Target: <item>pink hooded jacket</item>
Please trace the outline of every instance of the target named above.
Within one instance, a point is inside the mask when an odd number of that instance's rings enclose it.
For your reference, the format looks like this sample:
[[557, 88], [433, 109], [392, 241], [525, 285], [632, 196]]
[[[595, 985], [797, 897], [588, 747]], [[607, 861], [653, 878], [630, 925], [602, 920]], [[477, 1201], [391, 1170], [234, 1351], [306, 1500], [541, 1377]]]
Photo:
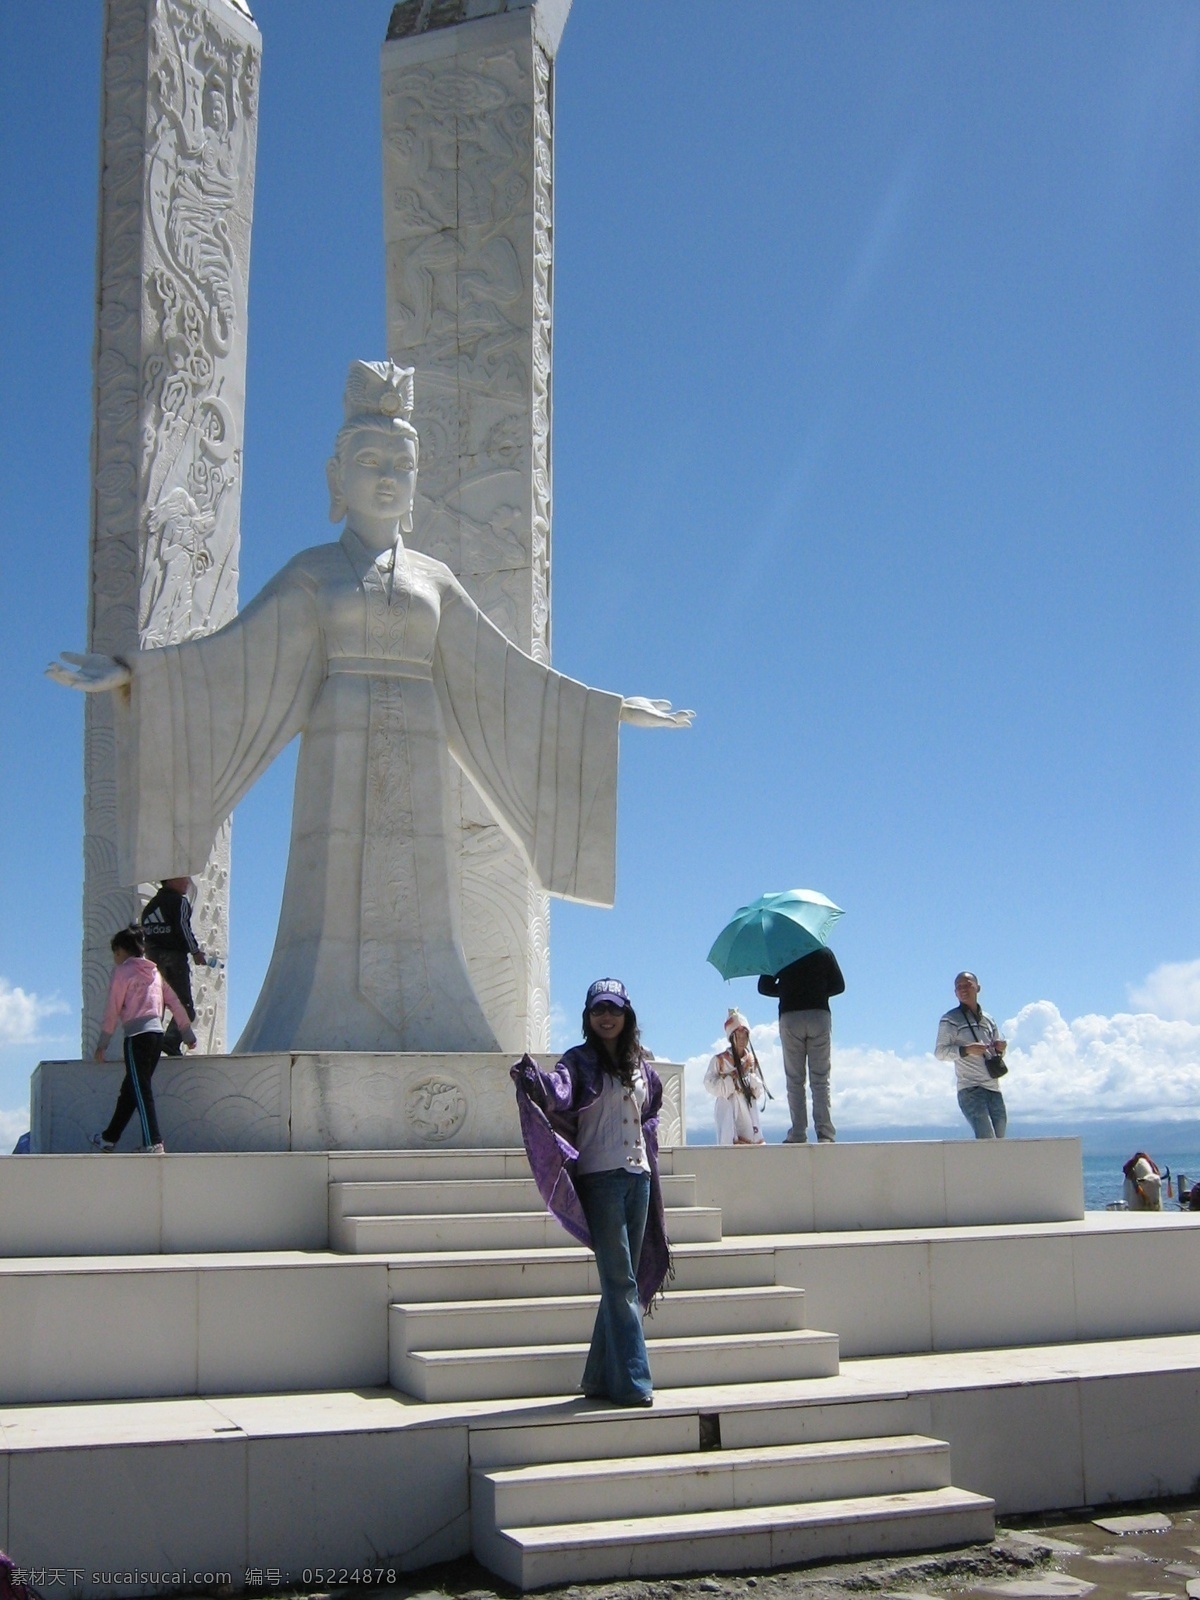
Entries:
[[[161, 1016], [164, 1006], [169, 1008], [185, 1039], [193, 1043], [195, 1038], [190, 1020], [183, 1005], [169, 985], [164, 982], [155, 964], [147, 958], [131, 956], [114, 967], [111, 975], [101, 1034], [96, 1049], [104, 1050], [119, 1022], [126, 1025], [127, 1032], [161, 1031]], [[129, 1027], [139, 1022], [148, 1023], [146, 1028]]]

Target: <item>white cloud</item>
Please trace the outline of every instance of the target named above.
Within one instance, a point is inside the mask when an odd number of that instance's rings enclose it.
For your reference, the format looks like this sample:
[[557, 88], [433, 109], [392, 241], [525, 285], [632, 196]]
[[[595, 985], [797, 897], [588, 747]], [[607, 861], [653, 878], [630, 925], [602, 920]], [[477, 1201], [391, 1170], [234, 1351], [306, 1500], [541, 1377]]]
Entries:
[[1011, 1076], [1005, 1080], [1006, 1099], [1012, 1112], [1049, 1120], [1117, 1115], [1166, 1120], [1200, 1116], [1200, 1023], [1147, 1014], [1086, 1015], [1067, 1022], [1052, 1002], [1042, 1000], [1026, 1006], [1004, 1026], [1010, 1043]]
[[[1014, 1133], [1021, 1121], [1070, 1123], [1114, 1117], [1162, 1120], [1200, 1118], [1200, 1022], [1162, 1014], [1085, 1015], [1068, 1022], [1050, 1000], [1037, 1000], [1000, 1025], [1009, 1042], [1009, 1074], [1002, 1084]], [[834, 1121], [841, 1129], [956, 1125], [959, 1120], [952, 1064], [937, 1061], [931, 1052], [907, 1055], [879, 1048], [840, 1047], [834, 1042], [832, 1075]], [[789, 1124], [777, 1022], [754, 1027], [751, 1035], [774, 1098], [762, 1120], [769, 1137], [779, 1137]], [[711, 1054], [724, 1045], [719, 1039], [705, 1052], [686, 1061], [688, 1128], [712, 1127], [712, 1102], [701, 1082]], [[1137, 1001], [1159, 981], [1164, 997], [1185, 995], [1188, 981], [1200, 985], [1199, 962], [1158, 969], [1134, 995]], [[1162, 978], [1176, 970], [1191, 976]]]
[[1188, 962], [1164, 963], [1150, 973], [1142, 985], [1130, 988], [1130, 1000], [1133, 1005], [1166, 1020], [1200, 1023], [1200, 959]]
[[65, 1003], [56, 999], [46, 1000], [12, 985], [0, 976], [0, 1046], [39, 1043], [39, 1025], [45, 1017], [65, 1012], [68, 1008]]
[[21, 1135], [29, 1129], [30, 1121], [28, 1108], [15, 1110], [0, 1110], [0, 1155], [10, 1153]]

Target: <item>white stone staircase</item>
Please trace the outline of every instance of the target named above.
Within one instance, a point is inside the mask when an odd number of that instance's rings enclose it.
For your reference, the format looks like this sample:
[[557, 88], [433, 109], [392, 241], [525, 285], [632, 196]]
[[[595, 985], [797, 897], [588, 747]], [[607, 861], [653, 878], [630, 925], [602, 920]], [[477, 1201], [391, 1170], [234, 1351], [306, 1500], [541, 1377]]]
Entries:
[[471, 1485], [473, 1545], [479, 1561], [522, 1590], [554, 1583], [673, 1573], [779, 1567], [816, 1559], [880, 1553], [990, 1539], [994, 1530], [992, 1501], [949, 1486], [949, 1446], [918, 1435], [812, 1444], [803, 1443], [576, 1462], [555, 1462], [473, 1471]]
[[[639, 1429], [602, 1405], [578, 1411], [568, 1457], [562, 1427], [489, 1429], [484, 1462], [472, 1453], [471, 1519], [474, 1553], [489, 1568], [521, 1589], [580, 1579], [778, 1566], [825, 1557], [903, 1550], [988, 1539], [994, 1528], [992, 1500], [951, 1487], [948, 1444], [919, 1435], [813, 1442], [741, 1438], [737, 1448], [722, 1450], [716, 1413], [691, 1448], [682, 1449], [648, 1417]], [[386, 1251], [404, 1296], [389, 1306], [389, 1365], [393, 1387], [431, 1403], [567, 1396], [577, 1391], [598, 1300], [592, 1260], [549, 1216], [518, 1152], [456, 1152], [440, 1159], [434, 1180], [425, 1154], [331, 1158], [330, 1237], [334, 1247], [353, 1253]], [[662, 1181], [676, 1274], [647, 1324], [647, 1343], [657, 1391], [833, 1378], [838, 1372], [838, 1336], [805, 1327], [803, 1289], [775, 1283], [775, 1252], [721, 1239], [719, 1208], [697, 1204], [693, 1175], [664, 1173]]]

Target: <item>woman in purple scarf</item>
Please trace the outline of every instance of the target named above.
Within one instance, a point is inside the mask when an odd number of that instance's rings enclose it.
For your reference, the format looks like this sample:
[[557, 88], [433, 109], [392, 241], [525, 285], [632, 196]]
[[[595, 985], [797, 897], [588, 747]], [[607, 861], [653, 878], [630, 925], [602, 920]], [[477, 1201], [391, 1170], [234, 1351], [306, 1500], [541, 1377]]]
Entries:
[[525, 1146], [536, 1183], [549, 1208], [569, 1233], [594, 1250], [602, 1295], [581, 1385], [584, 1395], [630, 1406], [649, 1406], [654, 1396], [641, 1320], [670, 1270], [657, 1157], [657, 1122], [662, 1096], [661, 1082], [641, 1047], [636, 1016], [623, 983], [606, 977], [589, 986], [583, 1016], [584, 1043], [568, 1050], [554, 1070], [544, 1072], [527, 1056], [513, 1069]]

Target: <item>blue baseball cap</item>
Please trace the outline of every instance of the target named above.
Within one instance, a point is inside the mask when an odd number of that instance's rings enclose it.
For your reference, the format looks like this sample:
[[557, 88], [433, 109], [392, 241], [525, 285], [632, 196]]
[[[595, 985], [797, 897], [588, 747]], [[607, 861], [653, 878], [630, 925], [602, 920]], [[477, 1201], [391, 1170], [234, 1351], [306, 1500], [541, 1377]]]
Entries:
[[596, 1002], [608, 1002], [623, 1009], [631, 1005], [624, 985], [618, 980], [611, 978], [602, 978], [593, 982], [587, 992], [585, 1009], [589, 1011]]

